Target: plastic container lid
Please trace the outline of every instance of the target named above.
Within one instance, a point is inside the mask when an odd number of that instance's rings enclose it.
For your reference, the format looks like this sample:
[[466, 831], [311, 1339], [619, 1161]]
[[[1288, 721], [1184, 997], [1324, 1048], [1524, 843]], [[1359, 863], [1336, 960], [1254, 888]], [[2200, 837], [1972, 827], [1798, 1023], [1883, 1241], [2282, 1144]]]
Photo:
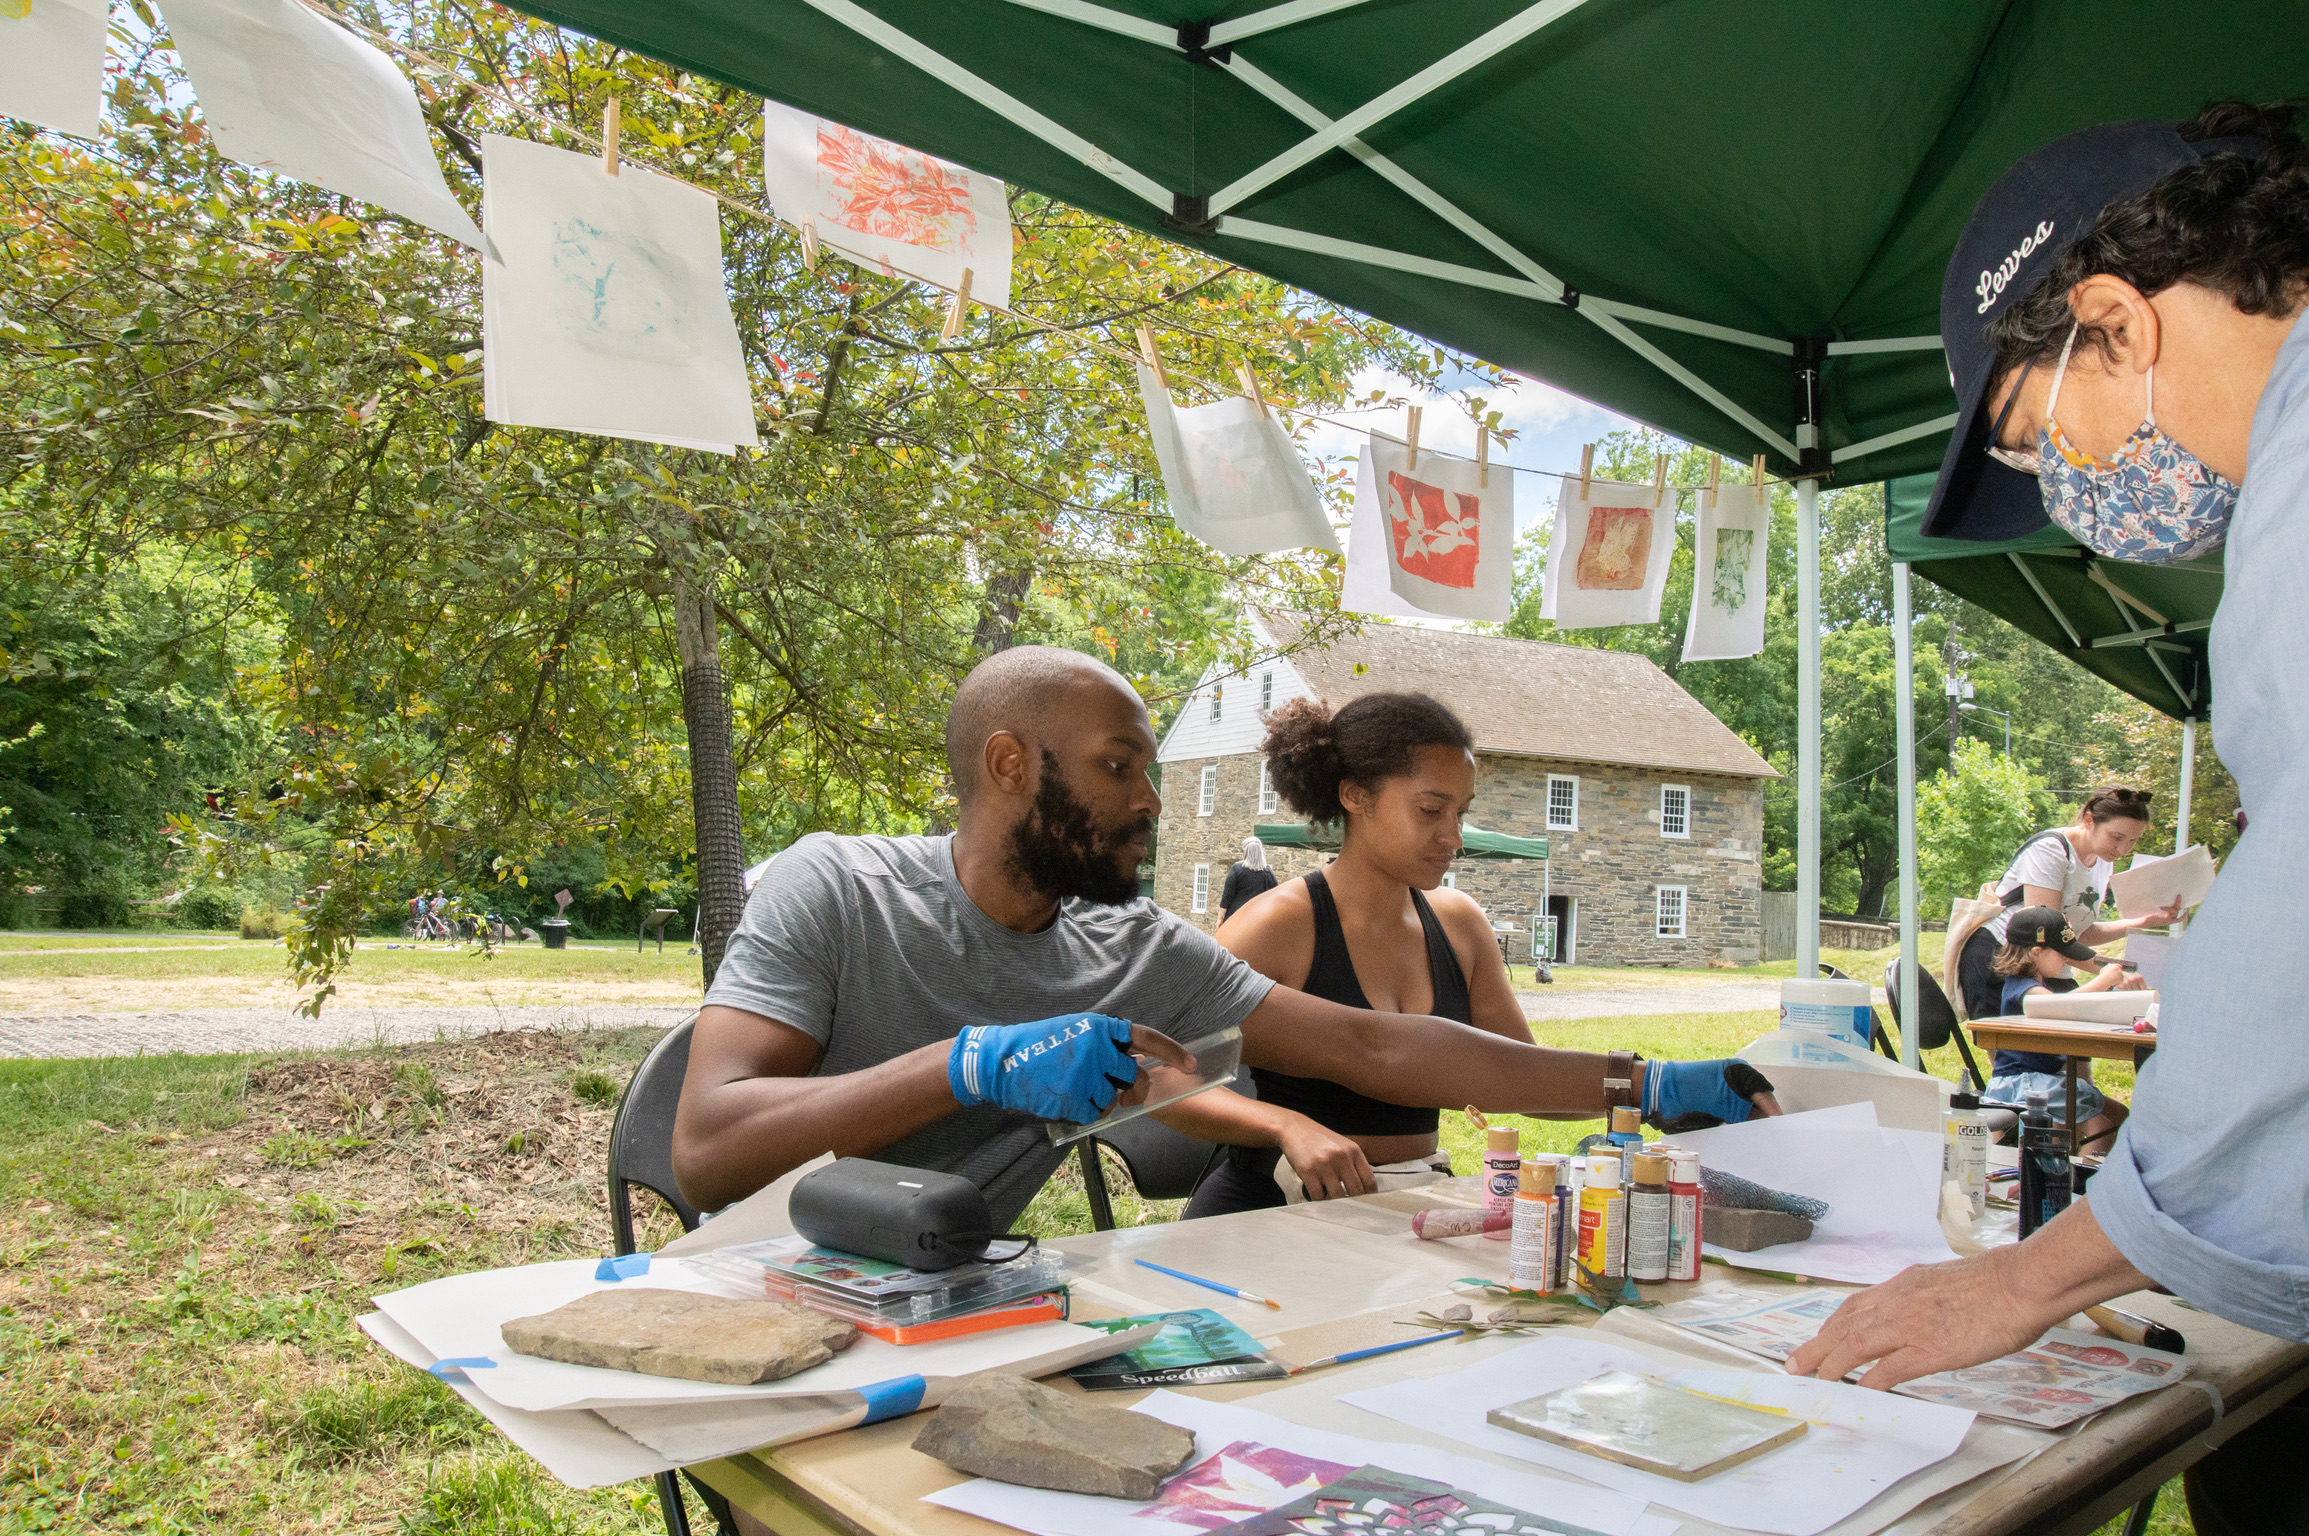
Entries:
[[1525, 1161], [1519, 1168], [1519, 1193], [1534, 1195], [1546, 1194], [1552, 1196], [1554, 1188], [1553, 1170], [1535, 1161]]
[[1964, 1110], [1977, 1110], [1981, 1105], [1981, 1100], [1977, 1094], [1962, 1091], [1958, 1091], [1951, 1094], [1950, 1103], [1952, 1108]]
[[1872, 994], [1867, 983], [1849, 978], [1794, 978], [1781, 981], [1779, 1001], [1786, 1003], [1845, 1004], [1863, 1006], [1870, 1004]]
[[1670, 1157], [1671, 1183], [1697, 1183], [1701, 1169], [1701, 1159], [1698, 1153], [1678, 1150]]
[[1641, 1111], [1633, 1106], [1617, 1106], [1611, 1110], [1610, 1128], [1613, 1134], [1633, 1133], [1641, 1131]]
[[1486, 1147], [1488, 1152], [1499, 1152], [1520, 1153], [1520, 1131], [1513, 1126], [1493, 1126], [1486, 1129]]
[[1669, 1175], [1669, 1160], [1656, 1155], [1639, 1155], [1635, 1158], [1634, 1180], [1642, 1184], [1665, 1184]]
[[1621, 1180], [1622, 1160], [1617, 1154], [1605, 1155], [1592, 1155], [1586, 1159], [1587, 1185], [1592, 1188], [1601, 1187], [1617, 1188]]

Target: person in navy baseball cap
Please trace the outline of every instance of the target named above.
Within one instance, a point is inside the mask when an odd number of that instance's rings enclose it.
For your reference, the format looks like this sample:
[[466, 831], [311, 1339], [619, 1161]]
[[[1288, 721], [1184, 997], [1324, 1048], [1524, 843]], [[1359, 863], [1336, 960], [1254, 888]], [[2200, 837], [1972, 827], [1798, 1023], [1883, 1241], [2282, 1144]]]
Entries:
[[1985, 541], [2022, 537], [2047, 525], [2045, 482], [2027, 462], [2036, 444], [1999, 452], [1994, 429], [2007, 423], [2019, 392], [2009, 366], [1998, 368], [2001, 349], [1991, 327], [2042, 288], [2058, 262], [2109, 209], [2147, 194], [2169, 174], [2218, 154], [2251, 155], [2262, 146], [2254, 137], [2192, 135], [2194, 125], [2132, 122], [2097, 126], [2067, 136], [2020, 160], [1982, 196], [1949, 261], [1941, 289], [1941, 333], [1958, 402], [1958, 416], [1924, 522], [1927, 535]]

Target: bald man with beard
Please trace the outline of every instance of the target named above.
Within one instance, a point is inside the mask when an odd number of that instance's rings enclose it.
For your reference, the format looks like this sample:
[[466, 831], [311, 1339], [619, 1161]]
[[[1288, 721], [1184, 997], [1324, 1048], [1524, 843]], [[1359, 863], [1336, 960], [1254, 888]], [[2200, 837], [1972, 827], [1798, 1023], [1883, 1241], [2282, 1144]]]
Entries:
[[1022, 646], [987, 659], [961, 684], [947, 724], [946, 749], [960, 811], [951, 837], [807, 836], [784, 851], [758, 883], [698, 1017], [672, 1145], [682, 1190], [700, 1209], [718, 1210], [826, 1151], [959, 1174], [984, 1190], [997, 1231], [1009, 1226], [1064, 1157], [1043, 1128], [1051, 1117], [1089, 1121], [1118, 1098], [1160, 1093], [1182, 1055], [1171, 1042], [1242, 1025], [1244, 1063], [1336, 1082], [1394, 1103], [1595, 1118], [1615, 1103], [1641, 1105], [1654, 1123], [1686, 1126], [1775, 1112], [1768, 1083], [1740, 1062], [1659, 1063], [1521, 1044], [1444, 1019], [1354, 1009], [1274, 984], [1193, 925], [1139, 897], [1137, 880], [1162, 804], [1147, 775], [1158, 746], [1145, 706], [1119, 673], [1078, 652]]

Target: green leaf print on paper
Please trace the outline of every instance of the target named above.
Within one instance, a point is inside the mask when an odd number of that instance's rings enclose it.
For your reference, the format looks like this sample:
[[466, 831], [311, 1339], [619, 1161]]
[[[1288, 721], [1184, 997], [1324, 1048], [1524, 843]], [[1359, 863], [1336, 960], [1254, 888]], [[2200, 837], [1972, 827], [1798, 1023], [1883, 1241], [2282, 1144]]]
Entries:
[[1712, 605], [1728, 615], [1735, 613], [1748, 602], [1748, 569], [1755, 536], [1751, 529], [1718, 528], [1716, 532], [1716, 549], [1711, 598]]

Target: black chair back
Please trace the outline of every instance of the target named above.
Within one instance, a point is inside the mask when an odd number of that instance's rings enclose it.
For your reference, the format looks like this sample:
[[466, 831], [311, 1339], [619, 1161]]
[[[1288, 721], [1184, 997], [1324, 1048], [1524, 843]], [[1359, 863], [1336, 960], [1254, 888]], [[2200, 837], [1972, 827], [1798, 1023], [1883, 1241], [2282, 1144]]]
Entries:
[[[1945, 991], [1931, 973], [1919, 965], [1916, 973], [1919, 1015], [1917, 1022], [1919, 1050], [1938, 1049], [1954, 1040], [1975, 1092], [1987, 1084]], [[1896, 955], [1886, 963], [1885, 986], [1889, 1008], [1896, 1026], [1905, 1032], [1908, 1024], [1900, 1018], [1900, 958]]]
[[[1101, 1144], [1112, 1147], [1121, 1157], [1139, 1194], [1148, 1199], [1180, 1199], [1189, 1197], [1225, 1154], [1225, 1146], [1196, 1141], [1146, 1115], [1079, 1142], [1079, 1167], [1085, 1187], [1094, 1231], [1111, 1230], [1114, 1225], [1110, 1195], [1097, 1149]], [[1259, 1096], [1248, 1069], [1242, 1069], [1227, 1086], [1229, 1090], [1254, 1099]]]
[[695, 1016], [667, 1032], [650, 1052], [632, 1077], [620, 1102], [610, 1135], [608, 1162], [608, 1195], [616, 1252], [621, 1255], [638, 1251], [631, 1206], [630, 1185], [640, 1185], [658, 1195], [673, 1209], [686, 1231], [696, 1229], [703, 1217], [682, 1195], [674, 1173], [671, 1150], [674, 1121], [685, 1076]]

